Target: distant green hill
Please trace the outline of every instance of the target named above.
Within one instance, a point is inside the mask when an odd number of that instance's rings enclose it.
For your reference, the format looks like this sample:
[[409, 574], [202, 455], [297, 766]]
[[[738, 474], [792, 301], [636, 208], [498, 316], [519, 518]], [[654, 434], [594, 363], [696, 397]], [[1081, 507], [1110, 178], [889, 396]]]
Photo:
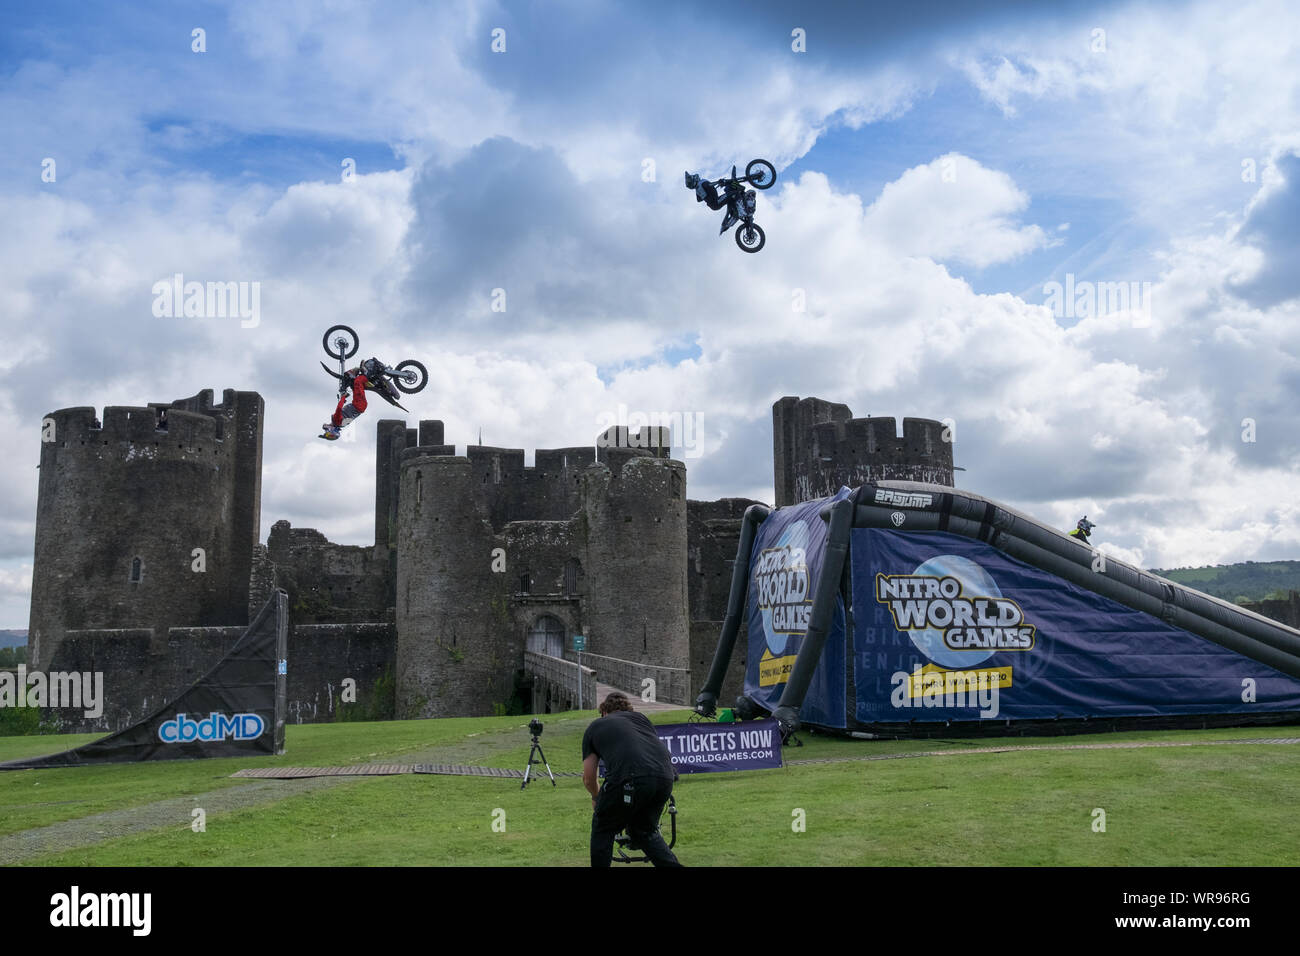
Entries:
[[1196, 568], [1183, 568], [1168, 570], [1151, 569], [1153, 573], [1223, 599], [1240, 603], [1244, 601], [1254, 602], [1270, 598], [1282, 598], [1291, 590], [1300, 591], [1300, 561], [1251, 562]]
[[13, 629], [11, 630], [0, 630], [0, 648], [9, 647], [25, 647], [27, 643], [27, 629], [20, 630]]

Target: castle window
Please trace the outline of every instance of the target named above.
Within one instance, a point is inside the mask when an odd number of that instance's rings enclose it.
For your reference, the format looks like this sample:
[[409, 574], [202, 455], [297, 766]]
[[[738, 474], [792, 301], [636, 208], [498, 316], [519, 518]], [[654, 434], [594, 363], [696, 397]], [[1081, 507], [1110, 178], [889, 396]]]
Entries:
[[530, 575], [527, 571], [520, 574], [519, 593], [524, 594], [530, 594]]
[[416, 473], [415, 490], [416, 491], [415, 500], [417, 507], [422, 501], [422, 473], [418, 470]]
[[137, 556], [132, 559], [131, 569], [130, 573], [129, 582], [133, 584], [138, 584], [142, 582], [143, 572], [143, 563], [141, 558]]
[[577, 593], [577, 587], [578, 577], [580, 570], [580, 562], [575, 558], [570, 558], [566, 563], [564, 570], [564, 591], [566, 595], [572, 596]]
[[542, 615], [535, 621], [527, 637], [526, 646], [528, 650], [558, 658], [563, 656], [565, 633], [565, 629], [563, 623], [552, 615]]

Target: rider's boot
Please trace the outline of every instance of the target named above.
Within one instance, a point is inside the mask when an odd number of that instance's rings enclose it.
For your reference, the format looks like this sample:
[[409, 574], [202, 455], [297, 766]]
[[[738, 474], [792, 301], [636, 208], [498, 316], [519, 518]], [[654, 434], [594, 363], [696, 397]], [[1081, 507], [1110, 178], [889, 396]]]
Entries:
[[685, 177], [685, 184], [688, 189], [696, 189], [700, 179], [700, 175], [686, 172]]

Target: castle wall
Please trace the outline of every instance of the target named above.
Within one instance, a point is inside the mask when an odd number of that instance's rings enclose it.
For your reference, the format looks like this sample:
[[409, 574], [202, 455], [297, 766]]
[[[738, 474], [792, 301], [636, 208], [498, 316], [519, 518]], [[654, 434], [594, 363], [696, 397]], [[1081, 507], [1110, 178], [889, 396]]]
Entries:
[[[694, 697], [705, 685], [711, 668], [721, 632], [722, 621], [691, 621], [691, 658], [690, 663], [692, 695], [689, 702], [694, 703]], [[717, 700], [720, 707], [731, 707], [736, 697], [743, 693], [748, 647], [747, 624], [742, 623]]]
[[686, 469], [680, 461], [648, 457], [632, 457], [617, 474], [600, 465], [583, 474], [583, 514], [588, 592], [584, 616], [590, 652], [631, 661], [655, 663], [670, 667], [688, 667], [689, 649], [686, 546], [687, 540]]
[[[209, 389], [168, 409], [166, 430], [160, 430], [158, 408], [108, 407], [100, 424], [91, 407], [64, 409], [46, 415], [41, 452], [30, 631], [34, 667], [57, 668], [59, 643], [68, 630], [151, 628], [159, 648], [170, 626], [246, 625], [251, 557], [260, 519], [261, 397], [227, 390], [225, 405], [213, 407]], [[194, 551], [202, 548], [202, 565]]]
[[[376, 448], [375, 548], [382, 550], [395, 548], [394, 530], [397, 513], [397, 501], [399, 493], [399, 457], [406, 448], [415, 446], [418, 442], [416, 430], [408, 429], [404, 420], [384, 419], [377, 423]], [[430, 443], [441, 444], [441, 422], [424, 423], [437, 426], [437, 435], [430, 431], [430, 437], [438, 440]]]
[[513, 521], [542, 520], [568, 520], [579, 508], [579, 475], [595, 461], [595, 451], [591, 446], [536, 451], [534, 467], [524, 467], [524, 450], [472, 445], [465, 449], [476, 483], [476, 495], [486, 509], [488, 520], [498, 530]]
[[159, 632], [151, 628], [104, 628], [68, 630], [52, 663], [39, 667], [46, 672], [103, 673], [103, 714], [96, 718], [85, 718], [83, 710], [61, 708], [55, 711], [65, 732], [114, 732], [131, 726], [188, 688], [234, 647], [245, 627], [185, 627]]
[[[83, 709], [60, 708], [51, 712], [61, 720], [63, 732], [114, 732], [126, 729], [187, 689], [230, 652], [246, 629], [239, 627], [183, 627], [169, 629], [161, 646], [155, 641], [153, 629], [91, 629], [70, 631], [64, 638], [56, 664], [48, 671], [103, 673], [103, 715], [86, 719]], [[392, 623], [297, 626], [288, 633], [287, 720], [298, 723], [336, 720], [345, 678], [355, 680], [357, 704], [368, 708], [380, 679], [393, 673], [396, 655], [395, 633]]]
[[[743, 516], [747, 508], [757, 502], [742, 498], [725, 498], [714, 501], [688, 501], [688, 582], [690, 625], [690, 704], [706, 682], [726, 614]], [[742, 691], [747, 650], [747, 627], [743, 623], [718, 700], [726, 707]]]
[[397, 534], [396, 622], [397, 626], [397, 713], [399, 717], [492, 715], [494, 703], [504, 703], [513, 697], [516, 662], [522, 661], [524, 639], [511, 608], [511, 574], [492, 572], [492, 549], [505, 546], [488, 521], [480, 463], [465, 457], [426, 454], [418, 447], [402, 453]]
[[392, 705], [390, 701], [375, 698], [384, 691], [380, 681], [391, 681], [395, 672], [397, 651], [395, 629], [393, 623], [337, 623], [295, 626], [289, 631], [287, 687], [288, 723], [330, 722], [338, 718], [346, 679], [355, 682], [355, 705], [373, 715]]
[[952, 441], [945, 439], [945, 423], [931, 419], [904, 418], [902, 436], [898, 435], [896, 419], [887, 417], [854, 418], [846, 405], [811, 398], [783, 397], [773, 405], [774, 476], [777, 507], [781, 507], [834, 494], [842, 486], [855, 487], [874, 480], [913, 480], [953, 486]]
[[215, 420], [219, 440], [233, 450], [230, 479], [233, 484], [228, 532], [230, 561], [227, 586], [229, 591], [226, 606], [235, 616], [223, 623], [246, 624], [251, 620], [238, 617], [237, 608], [246, 602], [252, 550], [260, 542], [260, 516], [263, 450], [264, 401], [259, 393], [224, 389], [222, 404], [214, 407], [212, 390], [202, 390], [192, 397], [173, 401], [172, 408], [210, 416]]
[[743, 516], [748, 507], [759, 502], [743, 498], [725, 498], [710, 502], [690, 500], [687, 504], [688, 583], [690, 616], [691, 621], [716, 621], [720, 624], [725, 617]]
[[265, 554], [275, 569], [272, 587], [280, 587], [288, 592], [293, 625], [335, 623], [346, 621], [384, 621], [389, 607], [389, 562], [387, 554], [372, 547], [334, 544], [314, 529], [292, 527], [283, 519], [273, 524]]

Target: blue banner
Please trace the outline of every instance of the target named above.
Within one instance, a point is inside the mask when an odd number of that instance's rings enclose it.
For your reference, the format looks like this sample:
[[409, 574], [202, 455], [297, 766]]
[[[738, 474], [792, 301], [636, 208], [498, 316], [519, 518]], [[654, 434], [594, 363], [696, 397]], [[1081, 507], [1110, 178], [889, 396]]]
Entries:
[[782, 766], [782, 748], [780, 732], [775, 718], [729, 724], [702, 722], [655, 726], [656, 732], [669, 751], [674, 766], [679, 774], [703, 772], [734, 771], [778, 768]]
[[853, 643], [857, 719], [862, 723], [991, 719], [1036, 719], [1254, 713], [1300, 709], [1300, 681], [1204, 639], [1018, 561], [987, 544], [951, 533], [856, 529], [851, 532]]
[[[834, 496], [776, 510], [759, 527], [751, 555], [748, 594], [748, 656], [744, 694], [771, 712], [777, 707], [804, 638], [824, 560], [828, 528], [819, 511], [828, 503], [850, 495], [846, 487]], [[846, 684], [845, 614], [842, 599], [837, 599], [832, 625], [827, 636], [825, 647], [800, 711], [802, 722], [837, 728], [847, 727]]]

